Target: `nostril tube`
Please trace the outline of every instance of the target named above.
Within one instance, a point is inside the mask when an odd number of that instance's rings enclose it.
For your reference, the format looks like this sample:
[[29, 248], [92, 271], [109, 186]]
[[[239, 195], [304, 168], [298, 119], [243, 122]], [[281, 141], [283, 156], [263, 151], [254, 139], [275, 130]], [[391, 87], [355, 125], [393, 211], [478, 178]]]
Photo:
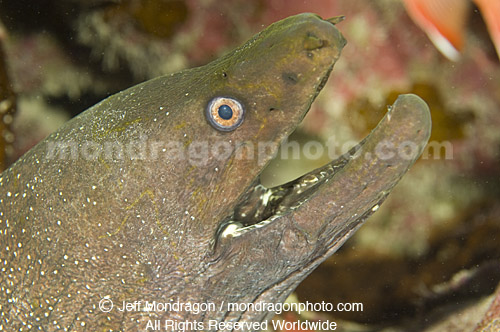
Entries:
[[327, 19], [324, 20], [327, 21], [335, 25], [336, 24], [342, 22], [345, 18], [345, 16], [337, 16]]

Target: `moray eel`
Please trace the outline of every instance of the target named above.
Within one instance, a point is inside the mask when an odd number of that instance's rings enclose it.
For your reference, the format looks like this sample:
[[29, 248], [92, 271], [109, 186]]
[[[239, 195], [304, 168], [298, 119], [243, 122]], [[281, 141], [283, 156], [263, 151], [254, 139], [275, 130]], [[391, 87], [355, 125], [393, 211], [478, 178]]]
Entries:
[[[313, 14], [302, 14], [274, 23], [240, 47], [210, 64], [150, 80], [109, 97], [70, 121], [28, 152], [0, 176], [0, 309], [0, 331], [142, 331], [158, 320], [180, 323], [191, 322], [185, 330], [218, 330], [222, 327], [213, 323], [264, 322], [274, 315], [270, 311], [227, 306], [228, 303], [281, 303], [313, 269], [341, 246], [379, 205], [420, 154], [430, 134], [430, 115], [425, 102], [413, 95], [400, 96], [374, 131], [351, 151], [334, 161], [295, 180], [275, 188], [266, 188], [259, 182], [259, 174], [275, 153], [279, 145], [296, 127], [325, 83], [346, 41], [335, 26], [339, 18], [324, 20]], [[149, 303], [178, 305], [170, 310], [144, 305]]]

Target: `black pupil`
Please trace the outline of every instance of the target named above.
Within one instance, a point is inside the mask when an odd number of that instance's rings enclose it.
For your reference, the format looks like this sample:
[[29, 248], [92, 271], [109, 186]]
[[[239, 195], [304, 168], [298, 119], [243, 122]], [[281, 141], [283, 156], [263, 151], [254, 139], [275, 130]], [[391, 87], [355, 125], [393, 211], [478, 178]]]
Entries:
[[222, 119], [227, 120], [231, 119], [233, 115], [233, 112], [230, 106], [226, 105], [221, 105], [218, 110], [218, 114]]

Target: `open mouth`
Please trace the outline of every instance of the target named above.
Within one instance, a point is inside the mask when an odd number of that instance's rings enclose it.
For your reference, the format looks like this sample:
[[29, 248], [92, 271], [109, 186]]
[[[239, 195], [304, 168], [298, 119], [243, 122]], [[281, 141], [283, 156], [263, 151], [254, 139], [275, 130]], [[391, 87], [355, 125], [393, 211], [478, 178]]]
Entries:
[[222, 222], [217, 232], [220, 237], [238, 237], [254, 229], [261, 228], [290, 213], [301, 213], [298, 208], [313, 201], [315, 207], [305, 219], [317, 218], [325, 208], [324, 204], [332, 199], [343, 208], [346, 220], [357, 218], [357, 223], [351, 223], [351, 228], [366, 218], [367, 214], [374, 212], [396, 184], [409, 169], [422, 153], [430, 135], [431, 127], [430, 111], [426, 103], [420, 98], [411, 94], [399, 96], [393, 105], [388, 107], [388, 112], [373, 131], [352, 149], [337, 159], [292, 181], [269, 189], [262, 185], [259, 178], [244, 192], [230, 215]]
[[241, 235], [248, 231], [268, 225], [277, 218], [292, 212], [313, 197], [320, 187], [325, 184], [340, 170], [344, 167], [360, 148], [362, 144], [358, 144], [348, 152], [337, 159], [323, 166], [305, 174], [296, 179], [276, 187], [268, 188], [262, 185], [259, 177], [254, 183], [243, 195], [237, 204], [233, 214], [223, 222], [219, 228], [220, 237], [236, 237]]

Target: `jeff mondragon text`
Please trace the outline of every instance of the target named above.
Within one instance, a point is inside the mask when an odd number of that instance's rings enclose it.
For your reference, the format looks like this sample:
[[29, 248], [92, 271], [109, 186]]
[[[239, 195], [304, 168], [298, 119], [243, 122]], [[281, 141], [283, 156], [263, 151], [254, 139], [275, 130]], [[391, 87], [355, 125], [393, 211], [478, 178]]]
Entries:
[[363, 311], [363, 303], [340, 303], [336, 305], [324, 301], [320, 302], [285, 303], [259, 302], [223, 302], [216, 304], [213, 302], [200, 302], [202, 303], [173, 301], [168, 302], [148, 301], [136, 300], [138, 301], [124, 301], [116, 309], [122, 312], [142, 311], [149, 312], [189, 312], [196, 315], [205, 312], [245, 312], [249, 311], [262, 312], [273, 312], [280, 315], [283, 312], [292, 311], [300, 314], [307, 311], [312, 312], [352, 311]]

